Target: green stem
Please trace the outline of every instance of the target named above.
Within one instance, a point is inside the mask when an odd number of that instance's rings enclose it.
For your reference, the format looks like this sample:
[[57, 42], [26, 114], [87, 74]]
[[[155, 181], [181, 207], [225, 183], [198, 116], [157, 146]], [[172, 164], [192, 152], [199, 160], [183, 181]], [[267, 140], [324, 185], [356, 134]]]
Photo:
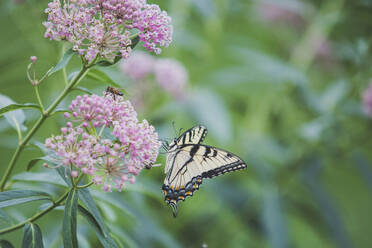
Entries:
[[50, 206], [41, 212], [36, 214], [28, 219], [18, 224], [8, 228], [0, 229], [0, 235], [3, 234], [10, 232], [23, 227], [26, 224], [34, 221], [38, 219], [61, 204], [68, 195], [69, 191], [66, 192]]
[[76, 86], [86, 74], [89, 70], [95, 63], [91, 63], [88, 65], [84, 65], [76, 77], [67, 85], [63, 91], [59, 96], [50, 106], [37, 121], [32, 128], [28, 133], [24, 139], [20, 142], [5, 172], [0, 182], [0, 192], [4, 191], [5, 184], [9, 178], [17, 160], [21, 152], [32, 137], [51, 113], [64, 98], [68, 94], [72, 88]]
[[33, 86], [35, 91], [36, 97], [38, 101], [40, 107], [42, 111], [43, 112], [44, 112], [44, 108], [41, 100], [39, 92], [38, 87], [36, 84], [35, 86]]
[[81, 189], [86, 188], [92, 185], [94, 183], [92, 182], [89, 183], [84, 185], [78, 186], [76, 186], [77, 189]]

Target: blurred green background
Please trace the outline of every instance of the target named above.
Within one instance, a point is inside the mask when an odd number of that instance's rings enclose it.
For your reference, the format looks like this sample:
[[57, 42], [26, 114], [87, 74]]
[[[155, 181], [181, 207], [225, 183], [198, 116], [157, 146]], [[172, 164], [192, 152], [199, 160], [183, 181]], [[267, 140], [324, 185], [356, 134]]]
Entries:
[[[189, 82], [183, 99], [176, 99], [154, 85], [147, 98], [152, 100], [139, 113], [139, 117], [148, 119], [156, 128], [161, 138], [170, 139], [175, 136], [172, 125], [186, 129], [197, 124], [204, 124], [209, 130], [206, 143], [226, 149], [242, 157], [248, 165], [248, 169], [205, 181], [200, 190], [180, 204], [178, 218], [173, 218], [170, 208], [164, 203], [161, 188], [164, 176], [162, 167], [142, 171], [136, 183], [121, 193], [104, 193], [98, 189], [93, 192], [107, 225], [126, 247], [342, 247], [372, 247], [371, 231], [372, 215], [372, 144], [370, 137], [371, 119], [364, 114], [361, 95], [370, 82], [372, 59], [370, 49], [372, 25], [372, 2], [365, 0], [254, 1], [248, 0], [162, 0], [156, 2], [172, 16], [174, 28], [174, 41], [160, 56], [178, 59], [189, 71]], [[20, 103], [36, 102], [25, 72], [31, 55], [38, 55], [37, 70], [41, 74], [57, 63], [61, 55], [61, 44], [43, 38], [46, 0], [5, 0], [0, 2], [0, 76], [0, 93]], [[62, 187], [38, 181], [56, 176], [55, 171], [40, 167], [25, 175], [25, 168], [29, 160], [42, 154], [28, 148], [22, 155], [13, 174], [21, 173], [11, 188], [40, 189], [59, 196]], [[63, 211], [56, 210], [36, 222], [42, 227], [45, 247], [62, 247], [61, 232]], [[0, 175], [4, 172], [17, 143], [16, 133], [2, 117], [0, 123]], [[50, 103], [63, 88], [62, 73], [58, 73], [41, 86], [43, 102]], [[79, 242], [82, 247], [100, 247], [99, 241], [85, 220], [78, 218]], [[41, 203], [32, 203], [4, 209], [16, 224], [36, 212]], [[127, 89], [129, 100], [136, 85], [121, 73], [118, 65], [104, 69], [113, 79]], [[53, 133], [57, 133], [64, 120], [60, 115], [45, 123], [34, 139], [42, 141]], [[80, 85], [98, 94], [102, 93], [106, 86], [86, 79]], [[12, 241], [17, 248], [21, 245], [22, 229], [0, 237]], [[25, 125], [29, 128], [37, 118], [36, 111], [27, 109]], [[77, 70], [80, 61], [75, 57], [68, 67], [68, 73]], [[65, 106], [79, 93], [75, 92], [60, 105]], [[164, 165], [164, 155], [160, 155], [158, 161]], [[0, 229], [7, 226], [0, 221]]]

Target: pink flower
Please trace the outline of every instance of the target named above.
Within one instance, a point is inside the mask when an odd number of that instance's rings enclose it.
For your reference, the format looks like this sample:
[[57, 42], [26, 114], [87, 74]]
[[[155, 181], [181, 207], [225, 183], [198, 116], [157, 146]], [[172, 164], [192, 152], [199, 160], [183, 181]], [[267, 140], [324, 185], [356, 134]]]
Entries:
[[170, 93], [176, 97], [181, 97], [188, 80], [188, 74], [186, 70], [182, 64], [176, 60], [170, 59], [158, 59], [154, 67], [155, 77], [160, 86]]
[[113, 62], [117, 56], [121, 55], [124, 59], [128, 58], [131, 52], [131, 43], [130, 35], [138, 30], [140, 39], [145, 42], [144, 46], [150, 51], [161, 52], [159, 46], [167, 47], [171, 41], [172, 27], [170, 24], [170, 18], [165, 11], [161, 11], [157, 5], [152, 5], [146, 4], [146, 0], [77, 0], [63, 1], [62, 5], [60, 0], [52, 0], [45, 11], [48, 15], [48, 20], [42, 24], [46, 27], [45, 37], [54, 40], [65, 40], [73, 44], [73, 48], [79, 55], [84, 56], [86, 60], [91, 61], [99, 56], [109, 61]]
[[173, 28], [170, 24], [172, 19], [167, 15], [167, 12], [161, 10], [158, 5], [154, 4], [147, 4], [141, 12], [137, 20], [134, 25], [140, 32], [139, 36], [142, 41], [144, 41], [144, 47], [150, 51], [154, 51], [156, 54], [160, 54], [161, 50], [158, 46], [168, 47], [172, 40]]
[[144, 78], [152, 72], [154, 63], [155, 62], [152, 56], [144, 52], [138, 51], [132, 53], [132, 54], [128, 59], [123, 61], [121, 65], [121, 68], [122, 72], [133, 80], [140, 80]]
[[[111, 192], [113, 186], [121, 191], [127, 181], [134, 182], [135, 178], [146, 164], [155, 162], [161, 144], [158, 140], [158, 136], [153, 126], [149, 125], [146, 120], [139, 122], [137, 118], [137, 114], [129, 101], [125, 101], [120, 97], [115, 97], [115, 101], [111, 95], [103, 97], [95, 95], [90, 96], [89, 95], [79, 96], [71, 103], [70, 109], [73, 113], [71, 119], [75, 123], [74, 127], [70, 121], [68, 126], [61, 129], [62, 134], [58, 136], [53, 136], [45, 141], [45, 145], [54, 155], [62, 166], [73, 168], [72, 177], [78, 176], [79, 172], [92, 176], [92, 181], [97, 185], [102, 185], [104, 191]], [[102, 134], [105, 128], [105, 139]]]

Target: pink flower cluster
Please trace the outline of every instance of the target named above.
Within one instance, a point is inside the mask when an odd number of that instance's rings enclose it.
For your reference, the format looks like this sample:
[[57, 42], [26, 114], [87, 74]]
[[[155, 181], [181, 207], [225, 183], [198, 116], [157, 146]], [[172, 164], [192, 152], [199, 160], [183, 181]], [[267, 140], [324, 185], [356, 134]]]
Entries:
[[130, 58], [124, 61], [121, 66], [121, 69], [123, 73], [133, 80], [141, 80], [153, 73], [157, 82], [163, 89], [167, 91], [175, 97], [181, 97], [187, 84], [188, 80], [188, 74], [184, 66], [178, 61], [174, 59], [166, 58], [156, 59], [152, 56], [140, 51], [135, 51]]
[[364, 110], [367, 115], [372, 116], [372, 82], [371, 82], [368, 88], [364, 91], [363, 96], [363, 100]]
[[121, 69], [123, 73], [133, 80], [141, 80], [143, 79], [150, 74], [153, 70], [155, 60], [152, 56], [147, 53], [140, 51], [136, 51], [132, 53], [131, 57], [124, 61], [123, 62], [121, 66]]
[[139, 31], [138, 35], [148, 50], [153, 51], [157, 54], [161, 52], [160, 46], [167, 47], [172, 40], [172, 32], [171, 19], [165, 11], [161, 11], [157, 5], [151, 4], [147, 4], [145, 0], [65, 0], [62, 5], [60, 0], [52, 0], [45, 11], [48, 15], [48, 21], [43, 23], [46, 28], [45, 37], [54, 40], [65, 40], [73, 44], [73, 49], [90, 61], [99, 56], [103, 57], [109, 61], [113, 61], [120, 53], [123, 59], [128, 58], [131, 51], [131, 33]]
[[161, 144], [153, 126], [149, 125], [146, 120], [139, 122], [137, 118], [137, 114], [129, 101], [124, 101], [119, 95], [114, 98], [108, 94], [103, 97], [95, 95], [90, 95], [78, 96], [72, 103], [70, 107], [72, 114], [66, 112], [64, 116], [68, 119], [67, 126], [62, 128], [60, 135], [51, 137], [46, 140], [45, 145], [49, 149], [58, 157], [60, 164], [71, 168], [73, 177], [77, 176], [81, 173], [90, 175], [94, 184], [103, 184], [102, 188], [106, 191], [112, 191], [113, 186], [121, 191], [127, 181], [134, 183], [136, 177], [140, 171], [145, 165], [154, 163], [157, 157]]
[[154, 72], [156, 80], [162, 88], [169, 92], [174, 96], [179, 97], [183, 94], [183, 92], [188, 80], [188, 74], [186, 70], [182, 64], [176, 60], [167, 58], [169, 59], [159, 59], [156, 64], [154, 68]]

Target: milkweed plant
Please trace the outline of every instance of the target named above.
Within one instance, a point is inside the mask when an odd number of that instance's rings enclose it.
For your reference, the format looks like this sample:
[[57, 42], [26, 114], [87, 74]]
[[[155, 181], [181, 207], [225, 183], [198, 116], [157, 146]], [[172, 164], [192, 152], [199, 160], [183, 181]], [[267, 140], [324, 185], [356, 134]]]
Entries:
[[[25, 247], [44, 247], [41, 230], [35, 222], [57, 207], [64, 206], [64, 216], [62, 222], [63, 247], [78, 247], [76, 218], [78, 213], [90, 220], [103, 247], [120, 247], [106, 227], [88, 188], [92, 186], [104, 192], [125, 191], [126, 185], [135, 183], [136, 178], [144, 167], [155, 162], [161, 145], [154, 127], [146, 120], [140, 120], [131, 102], [123, 96], [107, 91], [100, 94], [90, 94], [78, 95], [65, 110], [58, 108], [61, 102], [73, 91], [77, 89], [80, 81], [93, 73], [109, 77], [99, 68], [123, 61], [123, 70], [137, 80], [151, 72], [155, 73], [160, 85], [173, 94], [179, 95], [178, 88], [172, 85], [166, 72], [168, 66], [174, 66], [171, 60], [166, 60], [155, 66], [150, 58], [144, 62], [144, 66], [139, 66], [140, 60], [131, 57], [133, 50], [138, 44], [142, 44], [148, 53], [160, 54], [172, 41], [172, 31], [171, 19], [165, 11], [155, 4], [149, 4], [144, 0], [54, 0], [47, 5], [45, 11], [47, 18], [43, 23], [45, 30], [44, 37], [50, 40], [63, 43], [64, 54], [58, 63], [39, 78], [35, 73], [38, 61], [36, 56], [31, 56], [26, 72], [35, 94], [35, 103], [20, 104], [12, 103], [0, 109], [0, 114], [5, 116], [25, 108], [39, 109], [40, 116], [29, 131], [25, 134], [21, 124], [14, 120], [18, 136], [18, 145], [0, 182], [0, 208], [43, 199], [50, 199], [50, 204], [25, 220], [0, 230], [0, 235], [24, 228], [22, 244]], [[26, 189], [12, 189], [12, 174], [22, 152], [30, 145], [35, 145], [45, 153], [43, 157], [32, 160], [28, 165], [28, 169], [38, 164], [43, 165], [46, 173], [56, 170], [69, 188], [60, 196], [52, 196], [44, 192]], [[58, 71], [66, 72], [66, 67], [73, 56], [79, 56], [81, 63], [81, 69], [65, 78], [65, 87], [48, 107], [43, 103], [38, 88]], [[43, 142], [36, 142], [34, 136], [47, 120], [60, 113], [64, 115], [65, 123], [58, 133], [50, 133], [50, 137]], [[184, 73], [181, 68], [181, 78], [174, 81], [184, 84]], [[153, 57], [143, 52], [142, 57], [149, 58]], [[2, 245], [6, 243], [10, 245], [8, 241], [2, 240]]]

